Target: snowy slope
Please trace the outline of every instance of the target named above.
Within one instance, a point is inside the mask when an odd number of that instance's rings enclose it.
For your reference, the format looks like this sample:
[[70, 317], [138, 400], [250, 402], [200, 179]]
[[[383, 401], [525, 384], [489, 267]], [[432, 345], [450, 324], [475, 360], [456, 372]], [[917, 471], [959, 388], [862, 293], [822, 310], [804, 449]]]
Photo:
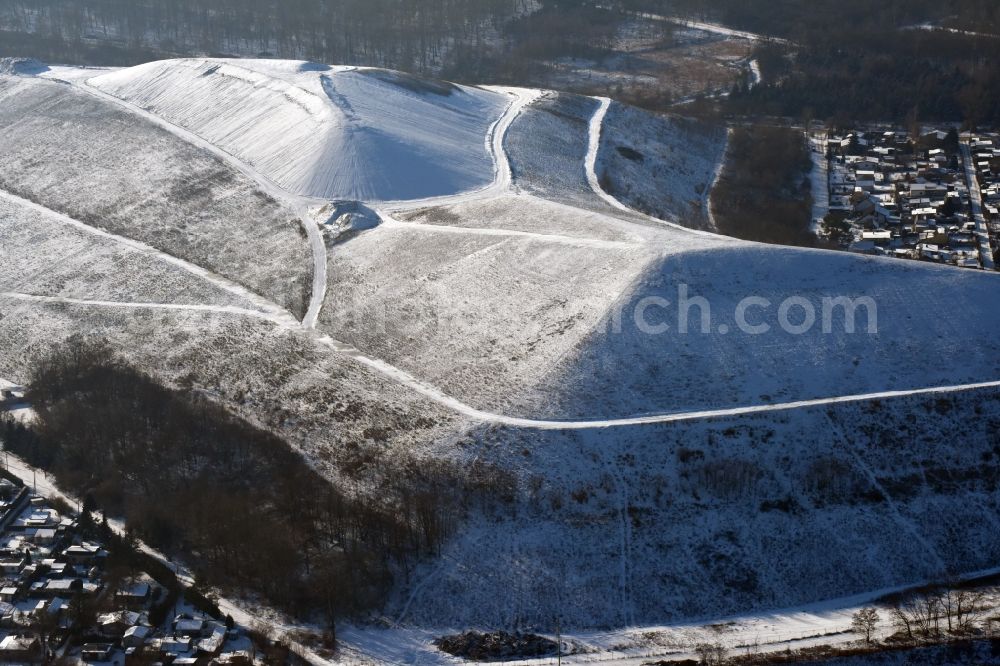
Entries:
[[[653, 255], [642, 244], [544, 233], [389, 221], [329, 250], [329, 299], [320, 319], [320, 329], [398, 367], [476, 407], [502, 408], [529, 386], [535, 385], [558, 358], [575, 346], [601, 319], [609, 306]], [[514, 206], [511, 216], [529, 222], [548, 218], [555, 211], [545, 203], [538, 206]], [[452, 215], [472, 215], [483, 224], [497, 220], [489, 209], [470, 204]], [[568, 212], [555, 208], [565, 218]]]
[[0, 291], [54, 298], [132, 302], [198, 304], [252, 308], [252, 303], [157, 257], [65, 223], [55, 215], [48, 215], [0, 195]]
[[553, 628], [556, 617], [564, 628], [641, 627], [672, 620], [711, 620], [739, 613], [813, 602], [995, 566], [1000, 550], [996, 535], [1000, 502], [995, 432], [999, 425], [1000, 394], [995, 389], [941, 401], [932, 398], [902, 399], [887, 403], [800, 410], [793, 415], [740, 417], [680, 425], [648, 426], [607, 431], [534, 433], [502, 429], [482, 430], [472, 452], [437, 446], [438, 455], [477, 457], [522, 471], [526, 482], [515, 518], [477, 518], [436, 561], [420, 570], [390, 610], [405, 625], [444, 629], [457, 626]]
[[219, 160], [138, 117], [66, 85], [38, 78], [0, 77], [0, 188], [41, 204], [91, 226], [140, 242], [219, 274], [264, 296], [300, 316], [305, 312], [310, 295], [312, 263], [308, 245], [295, 214], [263, 193], [254, 183]]
[[[28, 382], [33, 365], [69, 338], [83, 336], [103, 340], [138, 367], [172, 385], [201, 391], [251, 421], [279, 433], [300, 450], [318, 467], [338, 479], [345, 465], [355, 457], [382, 462], [404, 454], [426, 441], [445, 441], [461, 426], [451, 413], [322, 345], [315, 337], [262, 319], [223, 311], [93, 306], [13, 300], [0, 296], [0, 376], [16, 382]], [[369, 433], [377, 429], [379, 442], [371, 442]]]
[[[1000, 341], [993, 333], [999, 325], [1000, 276], [912, 262], [899, 263], [849, 254], [741, 244], [701, 251], [666, 254], [636, 280], [617, 306], [625, 313], [619, 333], [614, 330], [612, 312], [538, 390], [548, 406], [544, 416], [564, 418], [641, 414], [777, 402], [891, 390], [990, 381], [1000, 377]], [[832, 311], [830, 333], [823, 332], [823, 298], [872, 298], [877, 306], [875, 333], [869, 333], [865, 308], [858, 308], [854, 333], [848, 333], [842, 309]], [[803, 334], [783, 331], [778, 316], [781, 303], [790, 298], [805, 299], [814, 310], [817, 323]], [[673, 306], [650, 309], [645, 320], [671, 327], [658, 335], [641, 332], [633, 315], [644, 298], [667, 299]], [[737, 305], [746, 297], [766, 298], [771, 306], [750, 308], [746, 322], [771, 327], [763, 336], [741, 331], [736, 320]], [[691, 306], [687, 334], [681, 331], [681, 287], [687, 287], [689, 299], [705, 298], [709, 304], [710, 326], [702, 333], [702, 308]], [[797, 307], [788, 316], [794, 325], [803, 321], [803, 310]], [[540, 398], [527, 398], [525, 404], [542, 403]]]
[[[66, 214], [176, 257], [138, 256], [63, 230], [39, 229], [45, 220], [12, 208], [0, 230], [0, 285], [67, 299], [66, 303], [0, 298], [0, 375], [23, 381], [39, 356], [81, 330], [104, 338], [143, 368], [175, 385], [194, 387], [298, 444], [316, 467], [364, 492], [366, 476], [401, 455], [492, 462], [519, 475], [518, 505], [502, 516], [471, 514], [442, 555], [399, 580], [389, 612], [402, 622], [427, 627], [549, 627], [558, 614], [564, 627], [621, 627], [810, 601], [988, 565], [997, 558], [996, 390], [901, 398], [649, 425], [609, 425], [611, 419], [1000, 379], [998, 276], [902, 262], [760, 245], [700, 233], [640, 215], [606, 193], [673, 223], [705, 225], [704, 200], [725, 143], [723, 132], [675, 118], [653, 116], [603, 101], [530, 91], [517, 95], [412, 79], [397, 73], [278, 61], [181, 60], [109, 72], [48, 71], [72, 84], [0, 76], [0, 185]], [[784, 297], [863, 296], [878, 303], [878, 333], [832, 334], [778, 332], [774, 312]], [[680, 284], [709, 302], [713, 315], [708, 332], [648, 334], [630, 317], [645, 299], [677, 301]], [[734, 328], [735, 304], [748, 295], [771, 299], [771, 334], [753, 337]], [[273, 313], [286, 308], [301, 317], [310, 298], [310, 277], [319, 332]], [[205, 271], [197, 287], [175, 271], [179, 261]], [[328, 216], [347, 209], [364, 212], [357, 226]], [[253, 293], [244, 306], [226, 279]], [[676, 331], [677, 309], [658, 314]], [[361, 199], [377, 203], [365, 208], [331, 199]], [[519, 416], [550, 420], [545, 425], [509, 421]], [[312, 221], [330, 223], [321, 238]]]
[[598, 158], [597, 173], [608, 192], [630, 207], [660, 218], [698, 229], [710, 229], [707, 206], [709, 189], [715, 181], [717, 166], [722, 159], [727, 144], [726, 133], [722, 128], [697, 121], [677, 117], [655, 116], [633, 107], [612, 102], [605, 119]]
[[424, 82], [388, 71], [339, 68], [294, 61], [212, 60], [202, 59], [155, 62], [94, 77], [89, 84], [186, 128], [255, 166], [260, 172], [293, 193], [319, 198], [375, 201], [423, 198], [482, 188], [493, 180], [493, 166], [485, 143], [488, 130], [509, 102], [505, 95], [476, 88]]

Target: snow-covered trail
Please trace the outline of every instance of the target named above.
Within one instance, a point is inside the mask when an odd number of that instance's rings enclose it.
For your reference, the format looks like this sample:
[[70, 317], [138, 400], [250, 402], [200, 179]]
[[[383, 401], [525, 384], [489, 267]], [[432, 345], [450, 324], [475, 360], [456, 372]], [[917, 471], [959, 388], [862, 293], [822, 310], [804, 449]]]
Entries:
[[781, 44], [791, 44], [788, 40], [756, 33], [729, 28], [720, 24], [702, 21], [689, 20], [677, 17], [645, 12], [641, 12], [636, 16], [647, 20], [672, 23], [688, 28], [719, 35], [730, 38], [743, 39], [756, 42], [766, 41]]
[[326, 200], [292, 194], [235, 156], [203, 138], [144, 109], [89, 85], [84, 81], [68, 81], [53, 78], [67, 83], [75, 88], [141, 117], [182, 140], [210, 153], [254, 182], [263, 192], [292, 209], [306, 234], [313, 257], [313, 277], [310, 302], [302, 324], [309, 328], [314, 328], [326, 297], [327, 281], [327, 266], [326, 247], [320, 228], [308, 213], [310, 208], [325, 205]]
[[922, 23], [920, 24], [910, 25], [899, 28], [900, 31], [920, 30], [925, 31], [940, 31], [969, 37], [989, 39], [1000, 39], [1000, 34], [979, 32], [941, 26], [930, 23]]
[[751, 75], [751, 79], [749, 83], [749, 88], [754, 88], [762, 82], [762, 75], [759, 62], [757, 59], [751, 59], [748, 64], [749, 70]]
[[583, 247], [592, 247], [604, 249], [614, 249], [633, 248], [643, 245], [639, 242], [617, 241], [593, 238], [579, 237], [486, 227], [462, 227], [436, 224], [400, 221], [384, 212], [381, 216], [385, 228], [414, 229], [431, 233], [525, 238], [554, 243]]
[[724, 142], [721, 150], [718, 156], [715, 169], [711, 181], [706, 188], [703, 194], [703, 208], [709, 223], [714, 231], [718, 232], [718, 227], [715, 216], [712, 201], [712, 194], [721, 177], [726, 165], [732, 134], [732, 128], [727, 128]]
[[[124, 246], [179, 268], [249, 302], [260, 311], [259, 315], [263, 315], [286, 326], [297, 325], [297, 321], [291, 313], [264, 297], [228, 279], [197, 265], [161, 251], [144, 243], [137, 241], [102, 230], [36, 203], [0, 189], [0, 197], [16, 205], [33, 210], [52, 220]], [[220, 311], [226, 308], [211, 306]]]
[[813, 167], [810, 173], [811, 181], [811, 195], [813, 200], [811, 230], [816, 235], [822, 230], [822, 222], [829, 212], [830, 202], [829, 161], [827, 157], [827, 140], [810, 138], [807, 131], [807, 139], [812, 160]]
[[[562, 656], [518, 659], [502, 662], [507, 666], [555, 666], [559, 664], [612, 664], [616, 666], [645, 666], [651, 663], [699, 661], [694, 647], [703, 643], [722, 645], [731, 655], [776, 653], [824, 645], [842, 648], [857, 644], [858, 636], [851, 628], [853, 614], [862, 608], [875, 607], [882, 617], [876, 638], [884, 641], [896, 630], [889, 618], [889, 609], [883, 600], [888, 595], [916, 590], [935, 581], [923, 580], [874, 590], [850, 596], [742, 615], [685, 620], [672, 624], [624, 627], [607, 631], [564, 632], [561, 636], [564, 644], [582, 646], [582, 650]], [[453, 628], [419, 629], [400, 627], [389, 629], [352, 627], [343, 633], [347, 651], [356, 653], [362, 658], [340, 662], [354, 664], [419, 664], [440, 666], [455, 663], [453, 658], [439, 651], [432, 641]], [[958, 581], [973, 582], [1000, 574], [1000, 568], [992, 568], [957, 577]], [[992, 608], [999, 601], [993, 596], [986, 604]]]
[[477, 409], [393, 365], [365, 354], [350, 344], [305, 329], [292, 319], [272, 316], [266, 313], [224, 306], [88, 301], [84, 300], [11, 293], [3, 293], [0, 297], [95, 307], [169, 309], [249, 316], [265, 320], [285, 328], [311, 333], [319, 343], [407, 387], [426, 398], [473, 421], [511, 427], [539, 430], [598, 430], [611, 428], [671, 423], [795, 410], [804, 408], [854, 403], [911, 396], [948, 394], [988, 388], [1000, 388], [1000, 381], [877, 392], [768, 404], [693, 411], [655, 414], [614, 419], [561, 421], [524, 418], [505, 415]]
[[225, 306], [201, 304], [188, 304], [116, 301], [81, 299], [65, 297], [36, 295], [17, 292], [0, 292], [0, 298], [50, 304], [59, 304], [75, 306], [128, 309], [139, 310], [143, 309], [203, 312], [241, 316], [264, 320], [283, 327], [298, 326], [297, 322], [286, 317], [235, 306]]
[[903, 397], [946, 394], [989, 388], [1000, 388], [1000, 381], [888, 391], [810, 399], [790, 402], [682, 412], [654, 414], [615, 419], [566, 421], [529, 419], [498, 414], [475, 408], [418, 379], [402, 369], [366, 355], [350, 345], [325, 336], [319, 339], [321, 343], [392, 379], [440, 405], [474, 421], [519, 428], [541, 430], [597, 430], [610, 428], [671, 423], [776, 412], [790, 411], [798, 409]]
[[484, 188], [448, 195], [419, 199], [376, 202], [367, 202], [380, 211], [398, 212], [486, 199], [496, 197], [511, 191], [513, 184], [513, 175], [509, 157], [504, 146], [507, 133], [514, 122], [524, 109], [544, 94], [542, 90], [534, 89], [484, 86], [485, 89], [508, 94], [512, 97], [504, 111], [490, 127], [485, 137], [486, 149], [492, 158], [494, 167], [494, 181]]
[[900, 509], [896, 500], [880, 481], [874, 471], [864, 460], [854, 442], [837, 422], [827, 413], [826, 418], [832, 430], [836, 431], [839, 435], [838, 440], [843, 443], [843, 447], [847, 453], [854, 461], [856, 466], [862, 473], [872, 488], [884, 499], [888, 510], [901, 530], [908, 532], [916, 542], [920, 544], [922, 554], [935, 559], [937, 571], [948, 571], [948, 565], [940, 555], [937, 548], [929, 541], [912, 520], [906, 517]]

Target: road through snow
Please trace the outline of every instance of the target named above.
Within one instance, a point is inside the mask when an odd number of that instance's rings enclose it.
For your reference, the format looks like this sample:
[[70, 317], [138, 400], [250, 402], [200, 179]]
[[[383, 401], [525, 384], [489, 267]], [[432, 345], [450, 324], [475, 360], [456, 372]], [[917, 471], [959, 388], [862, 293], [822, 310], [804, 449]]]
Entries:
[[525, 238], [554, 243], [583, 247], [593, 247], [605, 249], [618, 249], [635, 247], [641, 244], [636, 242], [607, 240], [602, 239], [539, 233], [490, 227], [461, 227], [437, 224], [400, 221], [392, 217], [387, 213], [382, 213], [383, 226], [388, 228], [415, 229], [432, 233]]
[[983, 268], [987, 270], [995, 270], [995, 266], [989, 231], [983, 212], [983, 201], [974, 159], [969, 144], [963, 142], [961, 146], [962, 156], [967, 183], [970, 194], [970, 203], [976, 226], [976, 233], [980, 247], [980, 257]]

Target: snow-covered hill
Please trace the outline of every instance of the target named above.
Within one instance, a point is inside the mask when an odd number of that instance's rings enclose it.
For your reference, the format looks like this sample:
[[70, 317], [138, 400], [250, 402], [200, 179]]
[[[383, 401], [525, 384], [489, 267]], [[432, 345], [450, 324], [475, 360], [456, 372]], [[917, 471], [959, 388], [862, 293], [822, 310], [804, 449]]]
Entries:
[[88, 84], [184, 127], [253, 165], [264, 175], [295, 194], [327, 199], [388, 200], [423, 198], [482, 188], [493, 180], [493, 168], [485, 137], [510, 100], [501, 93], [449, 84], [422, 81], [400, 73], [287, 61], [198, 59], [155, 62], [93, 77]]
[[[0, 363], [0, 375], [27, 382], [32, 364], [55, 344], [80, 332], [102, 337], [146, 370], [177, 386], [197, 389], [287, 438], [330, 477], [364, 493], [373, 475], [399, 455], [490, 462], [518, 474], [518, 496], [508, 515], [470, 513], [442, 556], [399, 580], [389, 611], [403, 623], [431, 627], [549, 625], [558, 614], [563, 627], [614, 627], [788, 604], [922, 579], [938, 571], [980, 568], [995, 559], [997, 402], [994, 388], [836, 402], [858, 394], [1000, 380], [1000, 284], [996, 275], [738, 241], [687, 228], [705, 226], [705, 205], [726, 133], [681, 119], [656, 117], [602, 100], [535, 91], [483, 89], [415, 79], [398, 73], [290, 61], [169, 60], [111, 72], [32, 66], [0, 75]], [[805, 299], [821, 317], [824, 297], [873, 298], [878, 330], [861, 314], [854, 334], [844, 333], [842, 314], [799, 335], [781, 331], [776, 316], [784, 298]], [[713, 310], [705, 332], [695, 305], [688, 334], [678, 333], [681, 286]], [[759, 298], [751, 319], [771, 324], [767, 334], [743, 333], [734, 319], [740, 300]], [[634, 318], [645, 302], [653, 324], [668, 324], [667, 332], [642, 331]], [[700, 411], [728, 407], [748, 413], [707, 416]], [[807, 399], [830, 399], [821, 405], [783, 404]]]

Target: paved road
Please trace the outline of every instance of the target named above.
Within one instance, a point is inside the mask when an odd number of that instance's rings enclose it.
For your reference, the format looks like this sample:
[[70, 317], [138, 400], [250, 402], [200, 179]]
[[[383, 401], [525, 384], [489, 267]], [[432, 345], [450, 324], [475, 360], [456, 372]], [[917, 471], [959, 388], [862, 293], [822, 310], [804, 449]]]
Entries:
[[988, 270], [995, 270], [995, 266], [988, 228], [983, 212], [982, 196], [976, 172], [974, 159], [969, 144], [963, 142], [961, 146], [963, 160], [970, 197], [970, 203], [976, 227], [976, 232], [980, 245], [980, 256], [983, 267]]

